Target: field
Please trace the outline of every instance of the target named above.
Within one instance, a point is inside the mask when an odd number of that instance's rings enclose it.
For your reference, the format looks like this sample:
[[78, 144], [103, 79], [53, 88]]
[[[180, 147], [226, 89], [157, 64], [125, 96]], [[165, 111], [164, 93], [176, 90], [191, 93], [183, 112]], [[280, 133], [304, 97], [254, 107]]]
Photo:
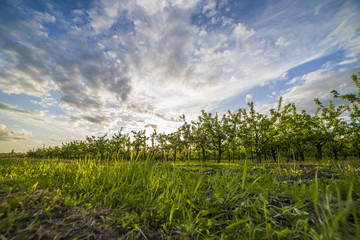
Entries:
[[360, 170], [358, 162], [333, 162], [329, 161], [292, 163], [264, 163], [260, 165], [250, 162], [227, 163], [217, 164], [210, 162], [203, 165], [198, 162], [158, 163], [151, 161], [117, 161], [113, 162], [82, 160], [77, 161], [0, 159], [0, 239], [360, 239]]

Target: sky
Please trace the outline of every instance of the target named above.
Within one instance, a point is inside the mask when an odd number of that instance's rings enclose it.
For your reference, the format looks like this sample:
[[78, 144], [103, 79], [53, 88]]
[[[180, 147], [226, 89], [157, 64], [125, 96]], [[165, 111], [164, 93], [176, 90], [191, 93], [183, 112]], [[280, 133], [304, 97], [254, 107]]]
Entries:
[[0, 152], [24, 152], [33, 148], [53, 146], [76, 140], [84, 140], [86, 136], [111, 136], [123, 127], [125, 133], [146, 129], [148, 135], [154, 131], [168, 133], [177, 129], [181, 124], [178, 116], [185, 114], [187, 121], [194, 120], [201, 114], [201, 110], [221, 113], [246, 107], [248, 102], [253, 101], [258, 111], [267, 111], [276, 105], [281, 95], [286, 102], [294, 102], [299, 109], [304, 109], [311, 113], [316, 107], [312, 99], [317, 98], [325, 102], [332, 98], [331, 89], [336, 89], [343, 94], [356, 91], [350, 77], [360, 70], [360, 1], [330, 0], [236, 0], [203, 1], [191, 0], [98, 0], [94, 1], [56, 0], [1, 0], [0, 5]]

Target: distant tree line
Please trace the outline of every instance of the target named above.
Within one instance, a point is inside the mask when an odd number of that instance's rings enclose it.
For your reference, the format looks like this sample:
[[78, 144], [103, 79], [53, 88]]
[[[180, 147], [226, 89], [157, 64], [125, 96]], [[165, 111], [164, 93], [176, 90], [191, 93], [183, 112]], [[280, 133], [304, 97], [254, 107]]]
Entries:
[[244, 159], [256, 159], [260, 164], [265, 158], [277, 162], [280, 158], [284, 158], [288, 161], [292, 160], [303, 161], [307, 158], [321, 160], [324, 156], [336, 160], [349, 157], [360, 157], [360, 123], [359, 119], [360, 113], [359, 109], [360, 97], [360, 72], [351, 77], [358, 90], [356, 94], [341, 95], [335, 90], [331, 91], [335, 98], [340, 98], [346, 100], [347, 104], [335, 107], [331, 99], [326, 105], [316, 99], [317, 111], [313, 116], [304, 110], [298, 110], [293, 102], [284, 106], [280, 97], [277, 109], [270, 109], [267, 115], [256, 111], [253, 103], [249, 103], [247, 107], [236, 111], [229, 111], [223, 115], [208, 113], [203, 110], [196, 121], [187, 121], [184, 114], [180, 117], [183, 123], [175, 132], [169, 134], [153, 132], [149, 138], [145, 134], [145, 130], [132, 131], [133, 140], [131, 141], [130, 135], [123, 132], [123, 127], [109, 139], [106, 135], [99, 137], [90, 136], [83, 141], [73, 141], [57, 147], [40, 148], [28, 151], [26, 155], [29, 158], [50, 158], [73, 159], [88, 158], [106, 160], [140, 160], [151, 159], [155, 161], [175, 161], [198, 160], [203, 162], [213, 160], [220, 162], [224, 160], [234, 161]]

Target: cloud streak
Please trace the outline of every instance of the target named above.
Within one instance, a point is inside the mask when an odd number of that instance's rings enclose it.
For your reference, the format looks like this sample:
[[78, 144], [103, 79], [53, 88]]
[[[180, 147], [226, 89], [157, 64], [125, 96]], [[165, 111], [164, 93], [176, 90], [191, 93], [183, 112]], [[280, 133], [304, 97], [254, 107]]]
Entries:
[[13, 112], [26, 114], [35, 115], [39, 115], [40, 113], [39, 111], [35, 110], [25, 110], [17, 108], [7, 104], [1, 103], [0, 104], [0, 110], [3, 110]]
[[4, 124], [0, 124], [0, 141], [10, 141], [25, 140], [29, 138], [32, 134], [32, 132], [27, 131], [23, 129], [19, 130], [8, 130]]

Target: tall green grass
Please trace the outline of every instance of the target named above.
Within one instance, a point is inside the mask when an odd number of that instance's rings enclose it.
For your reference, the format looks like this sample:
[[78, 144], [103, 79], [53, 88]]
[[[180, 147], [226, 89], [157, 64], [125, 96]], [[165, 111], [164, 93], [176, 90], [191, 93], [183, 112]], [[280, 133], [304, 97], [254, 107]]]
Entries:
[[[0, 194], [1, 198], [0, 233], [6, 237], [12, 237], [17, 224], [24, 224], [24, 218], [27, 213], [29, 203], [40, 206], [33, 214], [48, 213], [47, 218], [51, 219], [51, 208], [58, 207], [92, 209], [98, 212], [106, 225], [120, 232], [119, 238], [145, 238], [155, 233], [168, 237], [184, 239], [360, 239], [359, 207], [359, 194], [360, 184], [356, 174], [346, 170], [341, 179], [322, 179], [317, 177], [312, 181], [304, 183], [282, 181], [279, 177], [300, 174], [293, 169], [271, 165], [258, 166], [250, 164], [219, 165], [210, 171], [208, 166], [193, 166], [189, 163], [179, 166], [168, 163], [154, 163], [149, 159], [143, 162], [139, 161], [125, 162], [120, 161], [110, 162], [100, 162], [86, 159], [73, 162], [65, 162], [54, 160], [36, 161], [0, 160]], [[25, 222], [26, 230], [41, 223], [41, 218], [34, 221]], [[38, 228], [34, 230], [39, 236], [45, 229]], [[35, 196], [41, 196], [41, 200]]]

